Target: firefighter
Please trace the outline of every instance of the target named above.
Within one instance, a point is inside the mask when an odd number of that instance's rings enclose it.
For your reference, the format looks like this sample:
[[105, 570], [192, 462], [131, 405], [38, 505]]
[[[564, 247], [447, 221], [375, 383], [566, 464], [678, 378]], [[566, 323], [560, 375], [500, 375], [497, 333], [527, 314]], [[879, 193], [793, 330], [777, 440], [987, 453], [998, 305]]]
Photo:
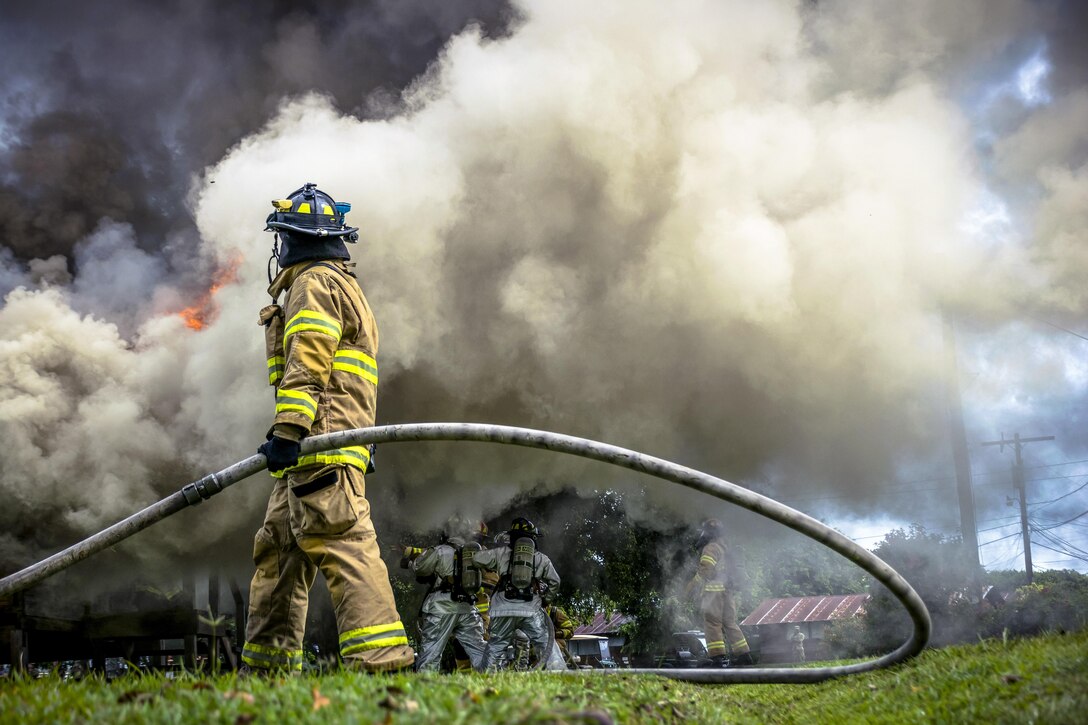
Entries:
[[[307, 184], [284, 199], [275, 200], [265, 230], [277, 233], [269, 271], [271, 304], [261, 310], [259, 320], [265, 330], [268, 380], [275, 393], [275, 415], [266, 442], [259, 447], [276, 482], [253, 547], [256, 570], [251, 583], [248, 624], [242, 658], [248, 668], [300, 670], [309, 590], [319, 569], [325, 577], [332, 597], [339, 631], [339, 653], [347, 665], [371, 672], [406, 669], [415, 659], [397, 612], [387, 570], [381, 558], [363, 481], [373, 452], [364, 445], [300, 455], [300, 442], [307, 436], [374, 425], [376, 408], [378, 332], [375, 319], [354, 275], [345, 243], [357, 241], [357, 228], [347, 226], [344, 217], [351, 205], [339, 204], [313, 184]], [[272, 262], [280, 269], [273, 279]]]
[[[481, 569], [482, 585], [477, 595], [476, 608], [484, 621], [485, 634], [490, 631], [490, 600], [499, 582], [499, 575], [495, 572]], [[487, 544], [488, 528], [486, 522], [480, 521], [476, 539], [481, 545]], [[495, 542], [497, 546], [507, 545], [509, 541], [504, 541], [507, 534], [503, 533], [497, 536]]]
[[574, 668], [569, 651], [569, 642], [573, 635], [574, 629], [574, 623], [562, 608], [554, 604], [549, 604], [544, 609], [551, 619], [556, 645], [565, 668]]
[[[687, 584], [685, 593], [690, 600], [699, 597], [708, 653], [716, 667], [753, 665], [749, 646], [743, 633], [737, 624], [735, 604], [728, 588], [722, 523], [716, 519], [708, 519], [702, 523], [696, 548], [700, 553], [698, 568], [692, 580]], [[732, 655], [731, 661], [727, 656], [726, 640]]]
[[472, 669], [481, 670], [486, 647], [482, 620], [475, 607], [476, 595], [480, 588], [479, 571], [473, 566], [472, 555], [481, 549], [479, 543], [468, 541], [472, 532], [458, 516], [448, 521], [444, 530], [441, 544], [416, 554], [417, 549], [407, 548], [404, 555], [410, 560], [409, 567], [419, 579], [429, 579], [432, 585], [422, 605], [421, 630], [421, 651], [416, 663], [417, 671], [438, 670], [446, 643], [452, 638], [460, 647], [469, 661]]
[[793, 656], [794, 661], [804, 663], [806, 659], [804, 644], [806, 636], [801, 630], [800, 625], [794, 625], [789, 638], [792, 644]]
[[506, 650], [513, 642], [516, 630], [521, 629], [529, 638], [539, 657], [548, 657], [554, 643], [543, 605], [549, 603], [558, 590], [560, 579], [550, 559], [536, 548], [536, 542], [540, 535], [538, 528], [527, 519], [519, 517], [512, 522], [509, 531], [509, 545], [485, 550], [476, 555], [475, 562], [479, 568], [499, 574], [499, 583], [490, 603], [491, 627], [485, 666], [489, 669], [504, 669], [507, 665]]
[[[484, 639], [487, 640], [489, 636], [490, 620], [489, 610], [490, 604], [490, 598], [498, 582], [499, 577], [495, 572], [480, 570], [481, 580], [481, 586], [477, 593], [475, 607], [481, 618], [484, 630]], [[455, 638], [452, 642], [455, 666], [458, 671], [467, 671], [473, 668], [468, 654]], [[473, 539], [482, 546], [486, 544], [489, 531], [486, 522], [482, 521], [478, 522]]]

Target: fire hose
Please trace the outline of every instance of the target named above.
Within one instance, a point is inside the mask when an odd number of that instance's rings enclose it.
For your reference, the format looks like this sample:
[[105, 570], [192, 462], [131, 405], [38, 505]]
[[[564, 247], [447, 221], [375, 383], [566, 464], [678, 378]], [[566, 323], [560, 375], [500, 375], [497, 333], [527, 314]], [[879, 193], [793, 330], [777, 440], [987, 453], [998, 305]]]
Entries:
[[[835, 530], [801, 512], [745, 488], [676, 463], [601, 442], [539, 430], [487, 424], [455, 423], [417, 423], [373, 427], [331, 433], [304, 439], [301, 450], [303, 454], [351, 446], [428, 441], [470, 441], [522, 446], [569, 454], [614, 465], [678, 484], [729, 502], [780, 523], [826, 546], [859, 566], [891, 591], [906, 609], [913, 623], [912, 635], [893, 652], [872, 660], [840, 666], [789, 668], [685, 669], [601, 669], [593, 672], [628, 674], [656, 674], [680, 680], [704, 683], [810, 683], [889, 667], [914, 657], [924, 649], [931, 632], [931, 619], [925, 604], [908, 582], [884, 561]], [[264, 456], [259, 453], [191, 483], [158, 502], [60, 552], [0, 580], [0, 598], [23, 590], [74, 564], [133, 535], [187, 507], [197, 505], [226, 488], [267, 468]]]

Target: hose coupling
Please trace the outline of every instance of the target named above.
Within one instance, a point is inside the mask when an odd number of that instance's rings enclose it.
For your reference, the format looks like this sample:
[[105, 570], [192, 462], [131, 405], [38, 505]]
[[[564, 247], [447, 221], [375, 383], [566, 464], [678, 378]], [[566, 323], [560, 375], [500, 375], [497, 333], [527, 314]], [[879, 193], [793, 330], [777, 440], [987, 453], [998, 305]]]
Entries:
[[195, 482], [188, 484], [182, 490], [183, 495], [190, 506], [198, 504], [223, 490], [223, 486], [218, 480], [215, 474], [210, 474]]

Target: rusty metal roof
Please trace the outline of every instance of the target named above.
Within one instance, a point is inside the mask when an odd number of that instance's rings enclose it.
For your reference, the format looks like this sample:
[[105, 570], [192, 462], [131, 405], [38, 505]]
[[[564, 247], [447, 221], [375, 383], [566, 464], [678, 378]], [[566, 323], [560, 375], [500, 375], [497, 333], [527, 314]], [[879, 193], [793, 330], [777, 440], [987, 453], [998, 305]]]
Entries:
[[599, 612], [594, 615], [593, 620], [588, 624], [578, 626], [574, 631], [574, 635], [602, 635], [618, 632], [619, 628], [626, 623], [634, 621], [634, 618], [620, 613], [614, 613], [608, 618], [603, 612]]
[[819, 596], [784, 598], [771, 598], [763, 600], [756, 609], [740, 623], [747, 626], [773, 624], [827, 621], [845, 619], [862, 612], [865, 604], [871, 596], [867, 594], [854, 594], [850, 595]]

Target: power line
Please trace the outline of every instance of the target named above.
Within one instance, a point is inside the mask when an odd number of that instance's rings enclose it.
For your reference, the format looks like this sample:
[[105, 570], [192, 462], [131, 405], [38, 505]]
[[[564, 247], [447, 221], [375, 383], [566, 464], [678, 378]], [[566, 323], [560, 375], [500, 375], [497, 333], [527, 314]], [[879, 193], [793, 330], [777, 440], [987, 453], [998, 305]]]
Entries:
[[1038, 482], [1045, 481], [1066, 479], [1083, 477], [1086, 474], [1081, 473], [1077, 474], [1073, 474], [1062, 476], [1056, 476], [1030, 479], [1026, 479], [1026, 482]]
[[1040, 536], [1056, 546], [1065, 547], [1064, 553], [1074, 556], [1082, 555], [1088, 558], [1088, 551], [1085, 551], [1067, 541], [1049, 533], [1036, 531]]
[[1065, 525], [1070, 523], [1088, 514], [1088, 509], [1079, 514], [1063, 522], [1058, 523], [1049, 525], [1037, 530], [1043, 531], [1047, 531], [1054, 528], [1058, 528]]
[[1088, 338], [1076, 332], [1029, 314], [1026, 314], [1027, 317], [1038, 322], [1049, 326], [1083, 340], [1088, 341]]
[[[1088, 459], [1081, 459], [1079, 460], [1067, 461], [1058, 463], [1046, 464], [1041, 464], [1025, 467], [1025, 470], [1033, 470], [1041, 468], [1045, 468], [1078, 463], [1088, 463]], [[981, 475], [995, 475], [993, 474], [978, 474]]]
[[1022, 535], [1021, 534], [1020, 530], [1011, 534], [995, 539], [986, 542], [980, 543], [980, 547], [999, 542], [1003, 540]]
[[1011, 556], [999, 560], [995, 560], [988, 564], [983, 565], [989, 567], [1003, 566], [1020, 557], [1022, 552], [1018, 545]]
[[1008, 516], [1002, 517], [997, 517], [990, 519], [982, 520], [978, 523], [988, 523], [998, 521], [1003, 521], [1011, 519], [1015, 519], [1019, 518], [1018, 515], [1012, 515]]
[[[994, 527], [979, 530], [978, 533], [983, 533], [996, 530], [1002, 529], [1011, 526], [1015, 525], [1019, 526], [1019, 521], [1010, 521], [1010, 522]], [[1012, 517], [1017, 519], [1020, 517]]]
[[1084, 557], [1070, 554], [1070, 552], [1065, 551], [1051, 547], [1037, 541], [1033, 543], [1035, 545], [1048, 550], [1058, 553], [1070, 555], [1074, 559], [1083, 561], [1088, 562], [1088, 556]]
[[1061, 559], [1053, 561], [1039, 562], [1037, 564], [1044, 565], [1057, 565], [1063, 562], [1081, 561], [1074, 557], [1069, 557], [1067, 558]]
[[[1081, 478], [1085, 476], [1084, 473], [1073, 474], [1061, 476], [1055, 476], [1027, 479], [1024, 482], [1038, 482], [1069, 479], [1074, 478]], [[974, 485], [978, 487], [986, 486], [1007, 485], [1008, 481], [997, 481], [995, 482], [978, 483]], [[994, 475], [1006, 475], [996, 471]]]
[[1077, 488], [1049, 501], [1036, 502], [1028, 504], [1034, 506], [1043, 506], [1051, 504], [1061, 500], [1078, 492], [1088, 486], [1088, 481]]

